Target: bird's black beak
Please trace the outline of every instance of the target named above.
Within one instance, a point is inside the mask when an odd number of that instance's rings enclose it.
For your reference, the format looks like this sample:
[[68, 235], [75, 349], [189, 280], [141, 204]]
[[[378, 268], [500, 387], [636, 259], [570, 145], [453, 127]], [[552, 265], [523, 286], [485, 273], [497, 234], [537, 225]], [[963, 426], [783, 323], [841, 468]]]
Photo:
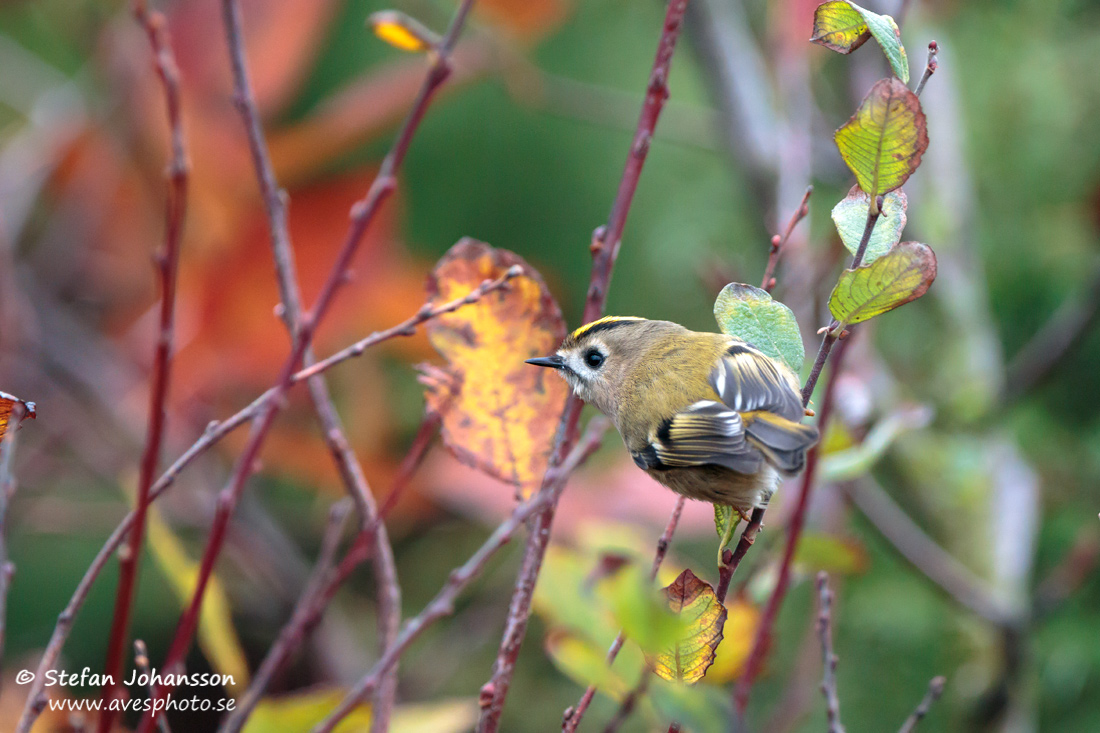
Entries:
[[538, 366], [560, 369], [564, 366], [564, 359], [560, 356], [555, 354], [551, 356], [534, 358], [526, 360], [526, 363]]

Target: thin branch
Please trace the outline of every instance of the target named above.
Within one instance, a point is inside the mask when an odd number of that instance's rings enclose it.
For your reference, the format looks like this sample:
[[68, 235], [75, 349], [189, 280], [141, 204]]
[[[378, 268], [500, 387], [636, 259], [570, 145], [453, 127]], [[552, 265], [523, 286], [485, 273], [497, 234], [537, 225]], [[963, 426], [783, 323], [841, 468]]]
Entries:
[[336, 567], [322, 551], [312, 575], [319, 581], [307, 584], [289, 619], [268, 651], [253, 677], [249, 688], [219, 729], [220, 733], [235, 733], [242, 728], [274, 677], [278, 674], [319, 621], [338, 590], [352, 573], [376, 548], [372, 535], [385, 519], [422, 461], [440, 425], [440, 417], [433, 412], [426, 416], [395, 478], [389, 495], [372, 523], [360, 531], [352, 545]]
[[[171, 160], [168, 167], [168, 187], [164, 251], [156, 258], [161, 296], [158, 337], [155, 350], [149, 405], [146, 442], [140, 466], [133, 523], [126, 543], [119, 555], [119, 578], [112, 622], [108, 638], [102, 699], [107, 703], [121, 694], [121, 687], [115, 680], [121, 681], [146, 526], [146, 518], [161, 453], [172, 364], [177, 276], [187, 199], [189, 165], [182, 125], [179, 73], [171, 47], [166, 18], [162, 13], [148, 10], [144, 0], [134, 2], [133, 14], [146, 33], [153, 55], [154, 67], [163, 88], [171, 137]], [[103, 733], [111, 730], [116, 711], [109, 705], [105, 705], [97, 728]]]
[[[688, 0], [670, 0], [637, 127], [607, 224], [594, 230], [591, 246], [593, 266], [583, 314], [583, 322], [591, 322], [603, 313], [614, 265], [617, 258], [626, 221], [661, 111], [669, 95], [668, 80], [672, 57], [682, 26]], [[556, 506], [556, 497], [531, 522], [524, 557], [512, 596], [504, 632], [490, 681], [482, 687], [481, 699], [485, 702], [477, 728], [480, 733], [496, 733], [526, 630], [534, 587], [548, 543]], [[581, 407], [579, 399], [571, 395], [560, 423], [550, 470], [573, 442]], [[545, 477], [540, 492], [548, 492], [548, 483]]]
[[782, 249], [786, 244], [798, 223], [809, 215], [808, 202], [813, 192], [813, 185], [808, 185], [797, 209], [792, 215], [782, 235], [774, 235], [770, 241], [769, 255], [762, 281], [761, 288], [770, 293], [776, 285], [774, 274]]
[[9, 557], [7, 549], [7, 523], [9, 503], [15, 491], [15, 482], [12, 476], [12, 465], [16, 444], [16, 437], [22, 422], [30, 413], [23, 402], [15, 401], [8, 416], [6, 428], [0, 440], [0, 660], [2, 660], [6, 637], [7, 603], [8, 594], [15, 568]]
[[[279, 188], [265, 139], [248, 72], [243, 39], [241, 9], [237, 0], [223, 0], [223, 16], [235, 86], [235, 101], [245, 124], [252, 159], [267, 213], [276, 272], [282, 305], [282, 315], [292, 341], [298, 337], [298, 327], [302, 314], [301, 296], [287, 222], [286, 193]], [[348, 493], [356, 503], [362, 527], [373, 523], [377, 515], [377, 508], [363, 470], [349, 442], [324, 377], [318, 374], [308, 379], [308, 387], [323, 437]], [[375, 544], [372, 560], [377, 580], [379, 648], [384, 650], [395, 638], [401, 619], [401, 595], [392, 548], [384, 524], [378, 524], [371, 536]], [[379, 690], [372, 705], [371, 730], [380, 733], [387, 729], [396, 696], [396, 667]], [[315, 361], [312, 348], [307, 346], [303, 355], [303, 363], [307, 368]]]
[[[671, 540], [680, 520], [686, 501], [685, 497], [679, 496], [664, 531], [658, 541], [654, 558], [651, 565], [650, 580], [654, 580], [667, 553]], [[596, 685], [589, 685], [576, 705], [567, 709], [563, 714], [562, 733], [571, 733], [577, 729], [597, 690]], [[620, 630], [608, 651], [606, 657], [606, 661], [609, 666], [614, 662], [625, 641], [624, 633]]]
[[840, 720], [840, 702], [837, 688], [836, 669], [838, 659], [833, 649], [831, 608], [834, 596], [828, 586], [828, 575], [822, 570], [817, 577], [817, 584], [819, 596], [819, 612], [817, 620], [817, 629], [822, 649], [823, 667], [823, 677], [821, 689], [826, 701], [828, 727], [829, 733], [844, 733], [845, 729]]
[[433, 623], [453, 612], [455, 599], [480, 574], [491, 557], [508, 542], [517, 530], [546, 506], [557, 501], [570, 474], [598, 449], [610, 423], [601, 416], [591, 420], [584, 436], [559, 465], [550, 469], [547, 475], [547, 488], [536, 493], [533, 497], [516, 507], [509, 519], [502, 523], [464, 565], [452, 571], [446, 583], [429, 604], [415, 617], [406, 621], [395, 643], [385, 651], [369, 672], [360, 679], [328, 717], [313, 729], [313, 733], [330, 733], [338, 723], [354, 710], [367, 695], [371, 694], [388, 668], [398, 660], [408, 646]]
[[868, 477], [858, 482], [850, 482], [843, 487], [847, 495], [866, 518], [898, 552], [924, 575], [961, 605], [998, 627], [1014, 625], [1021, 620], [1021, 612], [1014, 609], [1013, 605], [994, 593], [985, 582], [928, 536], [889, 496]]
[[932, 40], [928, 45], [928, 52], [925, 70], [914, 91], [915, 96], [920, 96], [927, 82], [938, 68], [937, 54], [939, 49], [936, 41]]
[[[190, 648], [207, 586], [226, 539], [231, 518], [248, 480], [255, 469], [260, 450], [279, 410], [283, 396], [293, 382], [293, 377], [319, 323], [327, 313], [340, 287], [346, 280], [350, 263], [369, 227], [396, 186], [396, 175], [431, 100], [450, 73], [449, 57], [474, 0], [463, 0], [438, 48], [412, 108], [364, 199], [352, 206], [351, 223], [345, 241], [312, 309], [300, 319], [295, 343], [276, 383], [274, 398], [267, 403], [253, 424], [249, 440], [235, 467], [231, 478], [219, 495], [214, 520], [201, 561], [191, 602], [181, 617], [163, 667], [173, 671], [183, 660]], [[144, 715], [138, 728], [138, 733], [149, 733], [156, 713], [151, 710]], [[157, 700], [169, 692], [169, 687], [161, 685], [157, 690]]]
[[[45, 687], [45, 673], [54, 668], [68, 638], [72, 625], [95, 581], [130, 529], [135, 516], [131, 512], [125, 516], [97, 553], [59, 617], [36, 671], [28, 693], [16, 733], [28, 733], [34, 721], [46, 706]], [[339, 354], [340, 358], [330, 358], [310, 369], [308, 375], [302, 371], [294, 375], [294, 383], [326, 370], [347, 359], [360, 355], [370, 348], [393, 338], [411, 335], [420, 324], [478, 301], [487, 294], [506, 287], [509, 280], [522, 272], [517, 268], [492, 281], [487, 281], [469, 294], [437, 306], [426, 304], [414, 316], [391, 328], [371, 334]], [[184, 469], [235, 429], [255, 419], [266, 403], [275, 398], [277, 389], [271, 388], [237, 413], [223, 421], [210, 423], [202, 436], [169, 467], [153, 487], [150, 500], [155, 501], [172, 486]]]
[[937, 676], [931, 680], [928, 691], [918, 706], [905, 722], [899, 730], [899, 733], [911, 733], [915, 729], [917, 725], [928, 713], [932, 705], [937, 701], [944, 691], [946, 680], [944, 676]]
[[[135, 639], [133, 643], [134, 653], [134, 662], [141, 674], [152, 680], [150, 662], [146, 645], [141, 639]], [[172, 733], [166, 716], [161, 716], [158, 721], [159, 729], [161, 733]], [[153, 685], [151, 681], [148, 686], [149, 692], [152, 693], [153, 689]]]

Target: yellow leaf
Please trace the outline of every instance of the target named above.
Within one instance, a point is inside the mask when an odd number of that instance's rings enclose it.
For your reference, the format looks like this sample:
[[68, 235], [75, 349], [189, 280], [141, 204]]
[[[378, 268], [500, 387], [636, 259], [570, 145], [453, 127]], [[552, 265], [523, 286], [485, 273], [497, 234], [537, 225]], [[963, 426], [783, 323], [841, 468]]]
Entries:
[[843, 159], [856, 176], [861, 188], [870, 195], [872, 202], [878, 196], [900, 187], [917, 168], [928, 143], [925, 115], [916, 96], [896, 77], [881, 80], [875, 84], [851, 119], [835, 132], [834, 138]]
[[813, 35], [810, 41], [843, 54], [850, 53], [865, 43], [872, 35], [861, 14], [847, 2], [843, 0], [835, 0], [818, 5], [814, 15]]
[[[209, 582], [200, 614], [198, 637], [201, 648], [217, 673], [232, 676], [233, 683], [228, 690], [235, 695], [247, 688], [249, 673], [244, 653], [232, 623], [230, 606], [222, 582], [215, 574]], [[153, 558], [169, 582], [182, 605], [191, 601], [199, 566], [189, 558], [180, 541], [152, 506], [148, 514], [148, 533], [149, 545]]]
[[377, 37], [389, 44], [401, 50], [412, 52], [421, 52], [433, 49], [437, 46], [440, 40], [438, 36], [414, 19], [402, 12], [391, 10], [386, 10], [374, 13], [368, 17], [368, 22]]
[[712, 587], [698, 578], [689, 570], [685, 570], [666, 590], [670, 609], [684, 621], [684, 633], [670, 649], [649, 657], [650, 664], [657, 675], [666, 680], [693, 683], [700, 681], [714, 661], [719, 644], [722, 640], [724, 626], [727, 619], [727, 610], [718, 600]]
[[915, 242], [902, 242], [869, 265], [844, 271], [829, 299], [829, 308], [834, 318], [842, 324], [852, 324], [861, 322], [910, 302], [922, 296], [928, 289], [936, 276], [937, 269], [935, 255], [929, 246]]
[[722, 643], [717, 647], [714, 664], [708, 671], [705, 679], [708, 684], [721, 685], [739, 677], [751, 651], [760, 617], [760, 610], [746, 600], [736, 599], [731, 601], [727, 599], [727, 614], [723, 629]]
[[433, 302], [440, 303], [463, 297], [488, 279], [498, 278], [516, 264], [524, 273], [512, 279], [508, 288], [491, 293], [475, 303], [427, 323], [428, 340], [447, 361], [447, 370], [425, 369], [426, 398], [429, 408], [441, 414], [443, 442], [459, 459], [517, 487], [523, 497], [529, 496], [539, 485], [547, 467], [557, 425], [567, 394], [567, 386], [557, 374], [524, 364], [526, 359], [553, 353], [566, 335], [561, 313], [538, 273], [516, 254], [470, 239], [463, 239], [442, 258], [430, 276], [428, 286]]

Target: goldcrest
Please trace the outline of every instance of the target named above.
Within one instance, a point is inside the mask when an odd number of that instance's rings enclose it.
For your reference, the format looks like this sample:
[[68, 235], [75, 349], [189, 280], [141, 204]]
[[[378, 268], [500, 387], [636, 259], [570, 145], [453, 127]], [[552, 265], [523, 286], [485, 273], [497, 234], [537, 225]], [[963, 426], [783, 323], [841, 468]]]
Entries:
[[799, 423], [805, 413], [796, 376], [789, 369], [746, 342], [724, 334], [695, 332], [671, 322], [628, 317], [607, 317], [582, 326], [568, 336], [554, 355], [531, 359], [527, 363], [557, 370], [580, 398], [598, 408], [614, 422], [636, 464], [663, 485], [687, 497], [731, 506], [745, 517], [753, 508], [766, 506], [781, 478], [801, 471], [807, 450], [819, 439], [817, 428]]

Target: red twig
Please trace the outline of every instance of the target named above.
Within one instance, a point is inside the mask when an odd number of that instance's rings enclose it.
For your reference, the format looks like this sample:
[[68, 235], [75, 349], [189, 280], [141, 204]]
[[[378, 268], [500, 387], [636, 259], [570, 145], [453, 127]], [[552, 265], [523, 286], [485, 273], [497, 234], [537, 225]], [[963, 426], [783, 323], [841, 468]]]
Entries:
[[[223, 16], [235, 87], [235, 101], [244, 121], [256, 175], [267, 213], [284, 321], [292, 340], [296, 339], [302, 308], [293, 250], [287, 225], [286, 194], [279, 188], [263, 132], [248, 73], [244, 46], [240, 5], [236, 0], [223, 0]], [[357, 505], [361, 526], [377, 525], [370, 536], [375, 545], [372, 559], [377, 580], [379, 645], [382, 650], [392, 642], [399, 628], [401, 613], [401, 595], [393, 553], [384, 524], [376, 522], [377, 508], [363, 470], [348, 440], [324, 377], [318, 374], [308, 378], [308, 387], [323, 437], [348, 493]], [[371, 730], [380, 733], [387, 729], [396, 694], [396, 668], [379, 690], [372, 705]], [[308, 367], [315, 361], [312, 348], [307, 346], [303, 356], [304, 365]]]
[[[132, 512], [125, 516], [94, 558], [58, 619], [31, 683], [16, 733], [27, 733], [46, 704], [44, 692], [47, 671], [53, 669], [64, 647], [76, 616], [82, 608], [92, 586], [131, 528], [135, 516]], [[369, 348], [396, 337], [411, 335], [424, 322], [476, 302], [486, 295], [507, 286], [507, 281], [521, 273], [516, 268], [496, 280], [485, 282], [468, 295], [437, 306], [428, 303], [413, 316], [396, 326], [372, 334], [331, 358], [319, 363], [306, 374], [304, 370], [294, 375], [295, 383], [316, 373], [320, 373], [347, 359], [360, 355]], [[275, 397], [276, 389], [271, 388], [237, 413], [221, 422], [212, 422], [201, 437], [173, 463], [153, 486], [150, 499], [154, 501], [170, 488], [183, 470], [232, 431], [255, 418], [267, 403]]]
[[[664, 531], [658, 541], [654, 558], [651, 567], [650, 580], [655, 579], [668, 550], [671, 540], [680, 520], [686, 501], [686, 497], [680, 496], [677, 501]], [[589, 685], [576, 705], [567, 709], [563, 714], [562, 733], [571, 733], [577, 729], [596, 692], [596, 685]], [[624, 633], [620, 631], [607, 652], [606, 659], [607, 664], [611, 665], [615, 660], [625, 641]]]
[[387, 649], [371, 670], [358, 682], [328, 717], [313, 729], [313, 733], [328, 733], [376, 688], [382, 675], [394, 664], [408, 646], [431, 624], [453, 612], [453, 604], [458, 595], [481, 573], [489, 559], [510, 540], [514, 533], [531, 517], [548, 505], [556, 502], [570, 474], [597, 450], [610, 423], [602, 417], [597, 417], [589, 425], [584, 436], [559, 465], [548, 470], [545, 488], [515, 509], [509, 519], [502, 523], [465, 564], [451, 572], [447, 582], [428, 605], [415, 617], [406, 621], [395, 643]]
[[[171, 47], [166, 20], [163, 14], [149, 10], [143, 0], [134, 3], [133, 14], [145, 30], [154, 56], [154, 67], [163, 87], [171, 136], [171, 159], [167, 172], [169, 184], [166, 205], [166, 227], [164, 251], [156, 259], [161, 295], [158, 339], [156, 344], [150, 395], [146, 443], [140, 466], [133, 523], [128, 538], [119, 554], [119, 576], [113, 618], [108, 640], [102, 698], [106, 703], [119, 695], [123, 664], [127, 654], [129, 628], [146, 525], [146, 518], [161, 451], [166, 414], [166, 404], [171, 374], [178, 264], [187, 199], [188, 163], [181, 118], [179, 73]], [[97, 728], [103, 733], [110, 731], [115, 714], [110, 705], [105, 703]]]
[[[804, 524], [820, 455], [820, 442], [808, 451], [805, 469], [801, 477], [796, 507], [792, 516], [776, 585], [766, 607], [757, 630], [752, 650], [741, 677], [736, 686], [734, 696], [738, 715], [743, 715], [747, 706], [749, 694], [756, 677], [760, 670], [770, 642], [771, 631], [789, 585], [793, 558]], [[849, 339], [843, 339], [837, 349], [833, 365], [826, 383], [820, 411], [818, 424], [824, 429], [832, 412], [835, 393], [835, 387]]]
[[390, 493], [371, 524], [362, 529], [342, 559], [335, 566], [328, 554], [322, 551], [312, 574], [312, 578], [299, 598], [291, 616], [268, 651], [253, 677], [248, 689], [219, 729], [220, 733], [235, 733], [242, 728], [269, 685], [319, 621], [338, 590], [357, 567], [377, 549], [372, 535], [386, 518], [426, 455], [440, 424], [439, 415], [430, 412], [424, 419], [391, 487]]
[[[607, 224], [594, 230], [591, 246], [593, 265], [583, 316], [585, 322], [595, 321], [603, 312], [613, 269], [620, 247], [625, 224], [661, 111], [669, 95], [668, 84], [669, 69], [687, 6], [687, 0], [670, 0], [637, 127]], [[481, 733], [493, 733], [497, 730], [521, 645], [526, 633], [534, 587], [548, 543], [557, 501], [548, 503], [532, 520], [523, 560], [513, 593], [504, 632], [491, 679], [482, 689], [483, 710], [477, 729]], [[574, 396], [569, 399], [559, 428], [552, 467], [572, 443], [582, 403]], [[548, 490], [545, 478], [540, 492]]]
[[798, 223], [809, 214], [808, 201], [813, 192], [813, 186], [809, 185], [806, 190], [797, 209], [792, 215], [782, 235], [774, 235], [770, 241], [769, 255], [762, 281], [761, 288], [770, 293], [776, 284], [774, 274], [782, 249], [789, 239]]
[[[318, 324], [327, 312], [340, 286], [346, 279], [349, 265], [364, 235], [384, 202], [395, 189], [396, 176], [432, 97], [450, 73], [449, 57], [474, 0], [463, 0], [436, 55], [409, 114], [365, 198], [352, 208], [352, 221], [345, 241], [312, 310], [301, 318], [294, 346], [280, 373], [273, 398], [267, 402], [253, 425], [249, 441], [234, 469], [231, 479], [219, 495], [215, 517], [200, 566], [192, 599], [180, 620], [164, 664], [165, 669], [174, 670], [181, 664], [189, 649], [197, 625], [205, 591], [226, 538], [230, 520], [248, 479], [254, 471], [260, 449], [273, 423], [283, 396], [292, 383], [297, 366], [301, 361]], [[151, 710], [142, 719], [137, 733], [149, 733], [155, 714]], [[155, 697], [162, 698], [170, 690], [165, 686], [158, 686]]]

